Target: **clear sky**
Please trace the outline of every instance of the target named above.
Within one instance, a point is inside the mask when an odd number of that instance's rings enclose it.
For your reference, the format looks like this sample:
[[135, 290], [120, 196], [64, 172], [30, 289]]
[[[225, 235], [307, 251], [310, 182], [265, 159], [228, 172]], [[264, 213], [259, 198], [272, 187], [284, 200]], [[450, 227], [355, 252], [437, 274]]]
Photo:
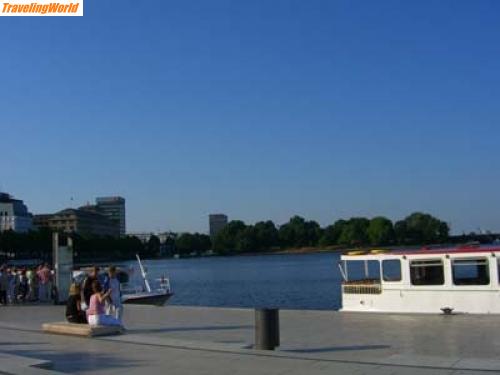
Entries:
[[269, 218], [280, 224], [296, 213], [325, 225], [341, 217], [384, 215], [396, 221], [417, 210], [431, 213], [450, 223], [455, 234], [480, 228], [500, 231], [500, 1], [444, 1], [313, 1], [158, 0], [138, 1], [85, 1], [85, 17], [0, 17], [0, 187], [26, 202], [33, 213], [51, 212], [91, 201], [98, 195], [123, 195], [127, 200], [128, 230], [207, 231], [209, 212], [222, 212], [249, 223]]

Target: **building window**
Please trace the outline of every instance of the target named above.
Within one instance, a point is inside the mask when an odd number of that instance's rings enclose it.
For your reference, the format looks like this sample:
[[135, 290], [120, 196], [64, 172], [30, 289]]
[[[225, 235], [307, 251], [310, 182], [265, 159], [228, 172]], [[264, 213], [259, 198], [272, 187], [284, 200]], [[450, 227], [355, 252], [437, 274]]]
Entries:
[[456, 259], [452, 260], [452, 272], [454, 285], [462, 286], [465, 285], [488, 285], [490, 282], [488, 260], [484, 258], [471, 258], [469, 259]]
[[443, 263], [441, 259], [436, 259], [434, 260], [414, 260], [410, 262], [410, 277], [412, 285], [444, 285], [444, 270]]
[[398, 259], [390, 259], [388, 260], [383, 260], [382, 263], [383, 276], [383, 280], [387, 282], [397, 282], [402, 280], [401, 269], [401, 261]]

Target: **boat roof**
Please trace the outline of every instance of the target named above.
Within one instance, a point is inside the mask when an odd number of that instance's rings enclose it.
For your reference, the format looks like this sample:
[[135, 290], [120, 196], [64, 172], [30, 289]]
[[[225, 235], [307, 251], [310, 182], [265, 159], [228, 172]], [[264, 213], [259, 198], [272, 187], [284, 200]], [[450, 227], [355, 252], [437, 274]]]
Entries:
[[461, 245], [463, 246], [447, 247], [424, 247], [419, 249], [405, 250], [397, 250], [392, 252], [393, 254], [406, 255], [412, 255], [439, 254], [462, 253], [481, 253], [500, 252], [500, 246], [496, 245]]
[[468, 254], [491, 253], [500, 253], [500, 245], [460, 245], [462, 246], [446, 247], [423, 247], [419, 249], [411, 249], [389, 250], [385, 251], [379, 250], [375, 250], [363, 252], [361, 251], [353, 252], [342, 255], [342, 258], [349, 259], [357, 259], [367, 257], [372, 258], [399, 255], [399, 256], [416, 255], [443, 255], [460, 254], [464, 255]]

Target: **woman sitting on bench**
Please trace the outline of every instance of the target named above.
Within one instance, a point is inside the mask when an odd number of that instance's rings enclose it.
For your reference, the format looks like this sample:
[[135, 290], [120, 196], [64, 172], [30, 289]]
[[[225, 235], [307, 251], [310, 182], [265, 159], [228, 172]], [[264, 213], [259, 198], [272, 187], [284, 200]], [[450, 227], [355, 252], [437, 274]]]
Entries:
[[105, 315], [105, 301], [109, 296], [111, 292], [111, 289], [104, 293], [102, 291], [102, 286], [98, 280], [94, 280], [92, 283], [92, 289], [93, 293], [90, 299], [89, 307], [86, 312], [89, 325], [94, 326], [100, 325], [101, 326], [121, 326], [121, 322], [110, 315]]
[[87, 323], [85, 312], [81, 308], [81, 294], [80, 285], [73, 283], [70, 287], [69, 296], [67, 301], [66, 310], [66, 318], [68, 322], [72, 323], [83, 324]]

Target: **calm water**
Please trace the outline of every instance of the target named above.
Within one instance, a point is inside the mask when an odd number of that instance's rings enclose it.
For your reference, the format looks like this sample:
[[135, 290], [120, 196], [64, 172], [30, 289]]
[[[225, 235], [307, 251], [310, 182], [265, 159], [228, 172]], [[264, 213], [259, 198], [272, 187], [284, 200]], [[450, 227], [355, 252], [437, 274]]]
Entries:
[[144, 261], [150, 279], [158, 278], [163, 274], [169, 277], [175, 294], [170, 304], [235, 307], [274, 307], [294, 309], [338, 309], [340, 305], [340, 286], [341, 276], [337, 266], [339, 254], [321, 254], [221, 257]]

